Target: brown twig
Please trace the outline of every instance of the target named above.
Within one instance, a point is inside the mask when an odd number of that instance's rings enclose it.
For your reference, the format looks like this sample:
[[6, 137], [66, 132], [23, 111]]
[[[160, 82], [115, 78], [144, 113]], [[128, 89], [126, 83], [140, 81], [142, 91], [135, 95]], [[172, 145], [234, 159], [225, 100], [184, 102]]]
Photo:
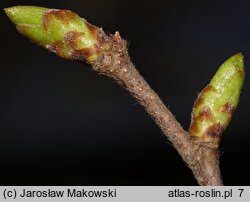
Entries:
[[[90, 24], [85, 20], [81, 19], [78, 15], [68, 10], [59, 10], [28, 6], [18, 6], [5, 9], [6, 13], [9, 17], [16, 25], [19, 32], [31, 39], [39, 45], [46, 48], [61, 57], [72, 60], [84, 60], [91, 65], [94, 70], [113, 79], [130, 92], [146, 110], [174, 146], [183, 159], [193, 172], [195, 177], [200, 185], [222, 185], [222, 183], [219, 166], [219, 150], [217, 140], [212, 142], [210, 137], [206, 139], [210, 141], [202, 141], [198, 137], [204, 137], [208, 134], [213, 137], [219, 137], [223, 125], [217, 130], [211, 132], [210, 130], [201, 135], [195, 131], [192, 136], [181, 127], [172, 114], [166, 107], [158, 96], [150, 87], [144, 79], [138, 72], [132, 63], [128, 54], [126, 41], [121, 38], [117, 31], [114, 36], [108, 36], [99, 28]], [[211, 122], [210, 110], [206, 105], [201, 110], [197, 109], [193, 116], [192, 129], [199, 129], [199, 122], [206, 117]], [[224, 125], [226, 126], [231, 117], [231, 108], [237, 105], [234, 98], [234, 103], [226, 103], [218, 113], [226, 113], [228, 118]], [[203, 96], [200, 95], [197, 103], [201, 103]], [[238, 71], [238, 75], [242, 75], [243, 71]], [[236, 99], [240, 91], [235, 93]], [[219, 124], [215, 121], [213, 127]], [[231, 71], [227, 74], [232, 75]], [[231, 92], [225, 95], [231, 95]], [[239, 56], [240, 60], [243, 56]], [[236, 71], [234, 67], [233, 73]], [[242, 83], [237, 81], [236, 83]]]
[[193, 172], [195, 177], [200, 185], [222, 185], [222, 183], [219, 166], [219, 150], [217, 146], [207, 143], [202, 143], [190, 137], [190, 136], [181, 126], [169, 110], [168, 110], [159, 97], [150, 87], [133, 65], [128, 54], [126, 41], [121, 38], [117, 31], [114, 35], [109, 37], [105, 36], [106, 40], [113, 41], [113, 48], [107, 52], [104, 52], [92, 65], [94, 70], [113, 79], [130, 92], [146, 110], [174, 146], [183, 159]]

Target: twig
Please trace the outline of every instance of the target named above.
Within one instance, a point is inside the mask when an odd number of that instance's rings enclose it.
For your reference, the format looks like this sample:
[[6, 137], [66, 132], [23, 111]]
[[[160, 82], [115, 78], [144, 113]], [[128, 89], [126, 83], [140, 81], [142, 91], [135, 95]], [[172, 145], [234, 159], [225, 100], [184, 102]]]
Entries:
[[109, 39], [113, 41], [113, 48], [109, 51], [102, 54], [92, 66], [98, 72], [113, 79], [130, 92], [132, 96], [136, 98], [140, 104], [141, 104], [172, 143], [184, 160], [193, 172], [195, 177], [200, 185], [222, 185], [222, 182], [219, 167], [219, 149], [213, 145], [208, 143], [201, 143], [192, 139], [188, 133], [181, 126], [161, 100], [157, 94], [153, 91], [144, 79], [135, 68], [130, 59], [128, 54], [126, 42], [121, 37], [117, 31], [114, 36], [110, 36]]
[[126, 41], [121, 38], [118, 31], [114, 35], [108, 36], [99, 28], [90, 24], [76, 14], [68, 10], [60, 10], [29, 6], [18, 6], [5, 9], [6, 14], [16, 25], [19, 32], [26, 36], [39, 45], [46, 48], [61, 57], [71, 60], [79, 60], [84, 61], [91, 65], [94, 70], [101, 74], [111, 78], [129, 91], [146, 110], [176, 149], [180, 155], [193, 172], [195, 177], [200, 185], [222, 185], [222, 181], [219, 166], [219, 143], [222, 131], [226, 128], [238, 103], [241, 90], [244, 80], [244, 70], [243, 57], [240, 53], [228, 59], [219, 69], [207, 87], [201, 93], [195, 103], [192, 114], [192, 121], [188, 134], [181, 126], [169, 110], [163, 103], [159, 97], [150, 87], [131, 62], [127, 49]]

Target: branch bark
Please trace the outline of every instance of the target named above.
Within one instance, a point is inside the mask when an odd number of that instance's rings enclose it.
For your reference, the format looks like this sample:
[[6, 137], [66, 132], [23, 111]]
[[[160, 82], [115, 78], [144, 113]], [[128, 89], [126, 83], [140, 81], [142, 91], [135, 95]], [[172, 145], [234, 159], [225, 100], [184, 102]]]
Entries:
[[139, 103], [144, 107], [147, 112], [153, 119], [176, 149], [180, 155], [192, 171], [199, 185], [212, 185], [210, 186], [222, 185], [222, 181], [219, 166], [219, 150], [218, 146], [208, 143], [202, 143], [195, 139], [190, 137], [189, 133], [184, 130], [169, 110], [163, 103], [159, 97], [139, 73], [131, 61], [127, 49], [126, 41], [121, 38], [119, 32], [117, 32], [112, 36], [102, 36], [108, 41], [112, 41], [113, 46], [109, 51], [102, 53], [92, 65], [93, 69], [97, 71], [98, 73], [111, 78], [117, 82], [123, 87], [130, 92], [132, 96], [136, 98]]

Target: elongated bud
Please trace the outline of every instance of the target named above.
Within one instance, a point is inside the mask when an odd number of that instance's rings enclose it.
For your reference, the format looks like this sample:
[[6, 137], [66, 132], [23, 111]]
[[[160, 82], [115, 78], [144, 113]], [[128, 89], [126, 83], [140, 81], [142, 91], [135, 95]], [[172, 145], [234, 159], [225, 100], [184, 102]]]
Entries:
[[86, 20], [81, 18], [76, 14], [68, 10], [51, 9], [32, 6], [14, 6], [16, 7], [6, 8], [5, 11], [8, 16], [13, 23], [16, 24], [17, 30], [22, 34], [26, 36], [34, 42], [41, 46], [46, 48], [51, 51], [56, 53], [60, 57], [71, 60], [84, 60], [89, 63], [94, 62], [102, 52], [109, 50], [111, 48], [112, 44], [107, 38], [101, 29], [88, 23]]
[[214, 76], [208, 85], [203, 90], [199, 95], [195, 103], [193, 108], [191, 126], [190, 124], [189, 132], [192, 136], [203, 142], [209, 142], [218, 145], [223, 131], [228, 125], [232, 117], [232, 115], [238, 104], [240, 95], [244, 80], [244, 68], [243, 57], [241, 53], [239, 53], [231, 57], [223, 63]]

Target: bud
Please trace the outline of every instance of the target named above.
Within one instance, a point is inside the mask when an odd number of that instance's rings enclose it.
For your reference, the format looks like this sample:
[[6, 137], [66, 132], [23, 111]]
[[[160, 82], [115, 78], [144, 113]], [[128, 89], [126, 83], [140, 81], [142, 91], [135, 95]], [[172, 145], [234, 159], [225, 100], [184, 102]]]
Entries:
[[208, 142], [213, 144], [218, 145], [221, 138], [221, 134], [228, 125], [232, 117], [232, 115], [237, 106], [239, 99], [244, 80], [244, 70], [243, 55], [240, 53], [231, 57], [223, 63], [214, 76], [210, 82], [200, 94], [195, 102], [192, 113], [192, 119], [191, 124], [189, 130], [190, 135], [196, 138], [202, 142]]
[[19, 32], [30, 39], [37, 44], [55, 53], [60, 57], [71, 60], [84, 60], [89, 63], [91, 63], [95, 61], [101, 53], [110, 49], [112, 45], [111, 43], [101, 29], [93, 25], [89, 24], [86, 20], [81, 18], [76, 14], [68, 10], [51, 9], [32, 6], [16, 6], [14, 7], [4, 9], [9, 18], [16, 26]]

